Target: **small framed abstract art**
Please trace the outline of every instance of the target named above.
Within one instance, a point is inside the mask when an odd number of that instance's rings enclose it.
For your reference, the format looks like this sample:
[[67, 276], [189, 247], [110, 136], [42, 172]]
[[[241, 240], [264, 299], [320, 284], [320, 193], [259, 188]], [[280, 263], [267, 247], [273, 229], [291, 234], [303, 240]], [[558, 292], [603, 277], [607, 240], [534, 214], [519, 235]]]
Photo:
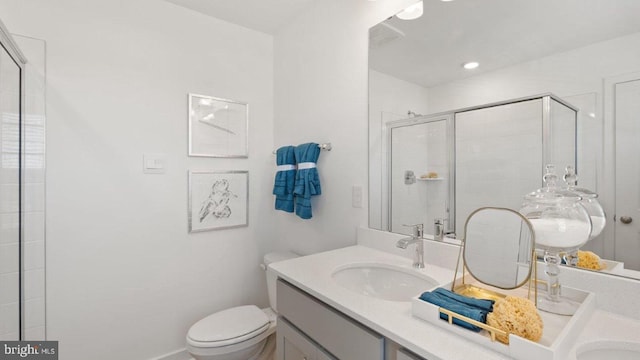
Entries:
[[189, 202], [188, 217], [190, 233], [248, 226], [248, 188], [249, 184], [248, 171], [189, 171]]
[[189, 156], [206, 157], [237, 158], [248, 158], [248, 103], [189, 93]]

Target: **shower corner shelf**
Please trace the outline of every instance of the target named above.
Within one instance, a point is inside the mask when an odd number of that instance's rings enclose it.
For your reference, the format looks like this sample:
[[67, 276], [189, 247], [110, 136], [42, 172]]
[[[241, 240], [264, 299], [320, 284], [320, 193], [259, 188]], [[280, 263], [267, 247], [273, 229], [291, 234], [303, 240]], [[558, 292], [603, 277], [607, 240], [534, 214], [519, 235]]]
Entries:
[[416, 178], [417, 181], [441, 181], [445, 179], [441, 177], [440, 177], [438, 178]]

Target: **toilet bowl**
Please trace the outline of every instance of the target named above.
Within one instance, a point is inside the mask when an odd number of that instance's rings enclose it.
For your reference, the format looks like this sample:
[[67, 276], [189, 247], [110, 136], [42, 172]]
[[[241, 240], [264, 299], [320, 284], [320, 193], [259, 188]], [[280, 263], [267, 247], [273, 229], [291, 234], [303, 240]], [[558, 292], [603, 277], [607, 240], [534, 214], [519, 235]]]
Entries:
[[272, 360], [275, 348], [275, 334], [277, 316], [276, 309], [276, 296], [275, 291], [277, 275], [269, 269], [268, 265], [275, 262], [297, 257], [297, 254], [288, 253], [270, 253], [265, 255], [263, 268], [265, 269], [269, 296], [270, 308], [260, 309], [254, 305], [239, 306], [219, 311], [200, 320], [191, 326], [186, 337], [186, 349], [196, 360]]

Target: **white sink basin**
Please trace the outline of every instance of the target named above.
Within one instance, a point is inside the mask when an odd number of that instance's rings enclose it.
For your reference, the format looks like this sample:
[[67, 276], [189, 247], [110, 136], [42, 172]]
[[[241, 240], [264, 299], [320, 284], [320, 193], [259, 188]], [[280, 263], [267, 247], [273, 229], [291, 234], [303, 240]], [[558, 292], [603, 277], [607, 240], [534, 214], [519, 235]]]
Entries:
[[352, 264], [339, 267], [333, 272], [332, 277], [335, 282], [341, 286], [360, 294], [380, 299], [394, 301], [411, 301], [411, 298], [437, 286], [439, 282], [428, 276], [420, 273], [414, 270], [390, 265], [370, 263], [371, 264]]
[[605, 359], [626, 360], [635, 360], [640, 359], [640, 343], [620, 341], [598, 341], [596, 342], [588, 343], [577, 349], [576, 356], [576, 360], [601, 360]]

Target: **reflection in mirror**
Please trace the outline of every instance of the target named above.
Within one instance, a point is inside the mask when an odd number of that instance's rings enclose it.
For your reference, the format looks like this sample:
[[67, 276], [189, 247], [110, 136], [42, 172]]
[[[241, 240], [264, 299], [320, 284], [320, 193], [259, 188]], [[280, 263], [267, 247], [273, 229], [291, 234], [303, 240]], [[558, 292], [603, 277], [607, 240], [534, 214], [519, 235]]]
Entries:
[[473, 277], [485, 284], [504, 289], [513, 289], [521, 286], [530, 279], [532, 267], [532, 252], [535, 239], [531, 224], [521, 215], [513, 210], [501, 208], [481, 208], [472, 212], [466, 221], [464, 240], [464, 261], [467, 268]]
[[[551, 92], [578, 109], [577, 142], [577, 172], [580, 179], [578, 186], [597, 192], [607, 215], [607, 224], [602, 234], [585, 245], [583, 249], [593, 251], [608, 261], [617, 261], [616, 271], [602, 271], [640, 278], [640, 244], [635, 217], [640, 204], [634, 203], [640, 196], [633, 196], [639, 180], [631, 175], [635, 165], [623, 165], [617, 154], [634, 154], [634, 148], [623, 140], [640, 138], [640, 127], [615, 127], [632, 116], [640, 102], [633, 100], [640, 83], [640, 6], [638, 0], [614, 0], [591, 2], [579, 0], [487, 0], [483, 1], [424, 2], [424, 16], [415, 20], [405, 21], [392, 17], [371, 28], [369, 49], [370, 177], [370, 228], [390, 230], [389, 221], [384, 209], [389, 208], [387, 157], [388, 122], [407, 118], [408, 110], [422, 114], [444, 114], [459, 109]], [[550, 103], [549, 112], [561, 118], [567, 113], [563, 107]], [[460, 64], [477, 60], [481, 65], [473, 70], [464, 70]], [[550, 139], [549, 149], [567, 145]], [[633, 220], [627, 224], [618, 221], [622, 216]], [[566, 133], [564, 129], [552, 129], [557, 134]], [[427, 234], [433, 231], [429, 224], [424, 228]], [[555, 162], [559, 168], [565, 167], [560, 159]], [[539, 179], [529, 191], [540, 186]], [[513, 201], [520, 201], [525, 192]]]
[[402, 233], [408, 231], [402, 224], [434, 224], [436, 219], [446, 219], [448, 206], [449, 158], [449, 140], [447, 134], [448, 116], [441, 116], [407, 121], [398, 121], [389, 123], [390, 143], [390, 171], [389, 175], [391, 204], [389, 213], [391, 218], [390, 231], [398, 233]]
[[615, 137], [616, 141], [615, 150], [615, 213], [619, 220], [612, 223], [615, 225], [613, 251], [614, 259], [624, 263], [625, 268], [640, 270], [640, 216], [640, 194], [639, 190], [640, 178], [640, 164], [637, 159], [637, 155], [640, 154], [640, 124], [638, 117], [640, 110], [640, 72], [617, 79], [613, 82], [612, 106], [615, 112]]
[[570, 105], [552, 96], [544, 96], [536, 98], [511, 101], [503, 104], [460, 112], [455, 114], [455, 224], [462, 224], [474, 209], [486, 206], [494, 206], [518, 209], [521, 205], [523, 195], [542, 185], [543, 165], [549, 163], [560, 163], [575, 166], [575, 154], [576, 110]]

